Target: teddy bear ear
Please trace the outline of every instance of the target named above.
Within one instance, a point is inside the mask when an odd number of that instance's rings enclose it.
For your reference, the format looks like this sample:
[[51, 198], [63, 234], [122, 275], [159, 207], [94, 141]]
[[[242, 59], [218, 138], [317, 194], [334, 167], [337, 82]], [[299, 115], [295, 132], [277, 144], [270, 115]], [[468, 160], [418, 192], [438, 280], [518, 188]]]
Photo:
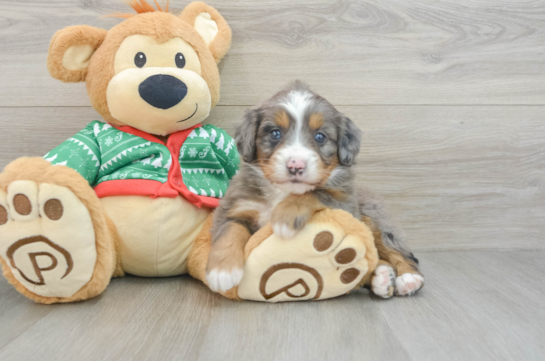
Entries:
[[96, 50], [102, 43], [107, 33], [106, 30], [84, 25], [67, 27], [57, 32], [53, 37], [50, 44], [47, 63], [48, 69], [52, 77], [65, 82], [80, 82], [85, 80], [90, 59]]
[[217, 10], [203, 2], [193, 2], [186, 6], [180, 16], [181, 19], [192, 25], [202, 38], [214, 57], [218, 64], [230, 48], [231, 40], [231, 29], [223, 17]]

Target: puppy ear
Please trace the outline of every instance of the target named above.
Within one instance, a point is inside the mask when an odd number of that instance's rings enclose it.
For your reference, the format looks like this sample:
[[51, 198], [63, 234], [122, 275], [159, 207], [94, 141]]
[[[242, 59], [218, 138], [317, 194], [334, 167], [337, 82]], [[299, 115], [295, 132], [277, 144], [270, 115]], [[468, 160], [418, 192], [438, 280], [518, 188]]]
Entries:
[[258, 130], [260, 119], [260, 114], [258, 109], [250, 109], [245, 112], [243, 120], [236, 128], [235, 137], [237, 148], [244, 161], [248, 163], [252, 162], [257, 159], [256, 146], [257, 130]]
[[85, 80], [90, 59], [93, 54], [102, 43], [107, 33], [106, 30], [84, 25], [78, 26], [71, 26], [58, 31], [53, 37], [51, 41], [48, 54], [47, 67], [52, 77], [65, 82], [80, 82]]
[[230, 48], [231, 40], [231, 30], [226, 21], [217, 10], [212, 7], [207, 5], [203, 2], [193, 2], [185, 7], [180, 16], [181, 19], [192, 25], [201, 36], [211, 52], [218, 64]]
[[356, 157], [360, 150], [361, 138], [361, 132], [360, 130], [351, 119], [343, 115], [341, 117], [339, 129], [338, 150], [338, 155], [340, 163], [346, 166], [352, 165]]

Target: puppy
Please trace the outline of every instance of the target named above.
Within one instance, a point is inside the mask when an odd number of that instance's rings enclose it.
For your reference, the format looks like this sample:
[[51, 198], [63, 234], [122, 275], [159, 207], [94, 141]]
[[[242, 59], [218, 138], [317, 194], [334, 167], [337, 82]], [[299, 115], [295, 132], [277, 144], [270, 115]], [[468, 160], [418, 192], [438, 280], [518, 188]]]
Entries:
[[395, 293], [399, 295], [411, 295], [423, 286], [423, 279], [418, 270], [418, 261], [404, 243], [400, 233], [389, 219], [379, 198], [370, 192], [356, 187], [352, 166], [360, 148], [361, 132], [351, 120], [337, 110], [326, 100], [312, 91], [302, 82], [296, 81], [257, 108], [246, 111], [243, 122], [237, 126], [235, 139], [243, 161], [238, 175], [234, 177], [219, 207], [215, 212], [212, 230], [212, 246], [207, 265], [207, 280], [211, 289], [217, 291], [226, 291], [239, 284], [243, 274], [245, 244], [256, 231], [270, 222], [276, 235], [289, 239], [303, 228], [314, 213], [326, 207], [345, 210], [364, 222], [373, 230], [381, 261], [375, 272], [365, 283], [378, 296], [388, 298]]

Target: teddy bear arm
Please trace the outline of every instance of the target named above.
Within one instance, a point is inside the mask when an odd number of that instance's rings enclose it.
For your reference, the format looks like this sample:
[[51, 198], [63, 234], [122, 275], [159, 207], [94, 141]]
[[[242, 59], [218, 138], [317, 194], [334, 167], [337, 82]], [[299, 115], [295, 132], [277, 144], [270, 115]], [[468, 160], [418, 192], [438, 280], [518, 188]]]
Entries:
[[100, 166], [100, 154], [101, 150], [93, 129], [95, 126], [100, 126], [98, 120], [91, 123], [82, 130], [46, 154], [43, 158], [53, 165], [63, 165], [75, 170], [87, 181], [92, 188], [95, 185], [98, 177]]

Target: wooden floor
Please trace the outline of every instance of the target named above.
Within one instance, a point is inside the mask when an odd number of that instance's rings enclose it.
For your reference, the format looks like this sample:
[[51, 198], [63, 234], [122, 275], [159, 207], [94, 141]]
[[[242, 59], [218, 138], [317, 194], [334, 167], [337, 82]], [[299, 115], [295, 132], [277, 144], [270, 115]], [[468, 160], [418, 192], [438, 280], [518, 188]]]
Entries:
[[189, 277], [155, 279], [131, 278], [115, 279], [102, 296], [83, 303], [50, 306], [34, 304], [11, 288], [4, 279], [0, 281], [0, 359], [5, 360], [226, 360], [421, 360], [544, 360], [545, 288], [541, 276], [545, 273], [544, 252], [521, 251], [503, 252], [459, 252], [425, 252], [419, 256], [427, 275], [427, 284], [417, 296], [384, 300], [373, 297], [364, 289], [334, 300], [300, 303], [269, 304], [230, 301], [212, 293], [201, 283]]
[[[545, 0], [255, 0], [206, 0], [223, 14], [233, 30], [233, 46], [219, 68], [222, 78], [221, 100], [207, 121], [232, 132], [245, 109], [269, 97], [291, 80], [303, 79], [359, 125], [363, 131], [363, 144], [356, 168], [359, 182], [384, 195], [391, 211], [405, 229], [426, 276], [426, 287], [415, 297], [384, 301], [369, 296], [366, 291], [324, 302], [271, 305], [226, 301], [188, 277], [161, 279], [115, 279], [102, 297], [79, 304], [48, 306], [32, 304], [0, 278], [0, 360], [144, 359], [221, 360], [406, 360], [545, 360], [545, 286]], [[121, 20], [101, 16], [130, 9], [119, 0], [0, 0], [0, 169], [19, 156], [41, 156], [100, 116], [90, 106], [84, 84], [64, 84], [51, 78], [46, 69], [47, 48], [54, 32], [66, 26], [80, 24], [109, 28]], [[172, 8], [180, 10], [190, 0], [171, 0]]]

